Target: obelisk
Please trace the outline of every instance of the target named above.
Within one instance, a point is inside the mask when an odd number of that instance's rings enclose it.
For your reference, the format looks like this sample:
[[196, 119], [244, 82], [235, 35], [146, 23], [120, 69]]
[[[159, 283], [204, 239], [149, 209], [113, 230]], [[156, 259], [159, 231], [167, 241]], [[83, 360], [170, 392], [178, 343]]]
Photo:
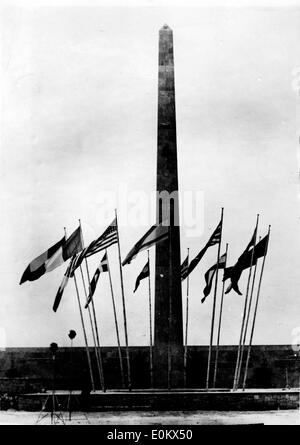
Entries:
[[175, 99], [173, 47], [173, 31], [165, 24], [159, 31], [159, 59], [158, 92], [157, 163], [157, 222], [166, 221], [170, 224], [170, 238], [156, 245], [155, 291], [154, 348], [154, 383], [156, 388], [182, 387], [183, 379], [183, 336], [182, 303], [180, 268], [180, 235], [178, 201], [178, 180], [177, 157], [176, 126]]

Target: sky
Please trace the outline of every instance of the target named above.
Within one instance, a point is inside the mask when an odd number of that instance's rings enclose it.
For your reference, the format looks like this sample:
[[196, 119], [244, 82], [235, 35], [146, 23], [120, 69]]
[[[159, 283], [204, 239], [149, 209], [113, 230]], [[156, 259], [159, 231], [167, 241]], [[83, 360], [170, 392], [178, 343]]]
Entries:
[[[78, 333], [74, 345], [83, 345], [83, 339], [73, 280], [69, 282], [57, 313], [53, 313], [52, 305], [67, 264], [33, 282], [19, 285], [20, 277], [29, 262], [61, 238], [66, 227], [68, 234], [77, 228], [80, 217], [86, 245], [100, 235], [114, 216], [114, 207], [119, 208], [121, 253], [123, 258], [154, 221], [150, 213], [155, 210], [150, 198], [156, 184], [158, 45], [158, 30], [165, 22], [173, 29], [174, 40], [178, 162], [180, 193], [192, 194], [197, 203], [197, 231], [183, 215], [181, 230], [181, 255], [183, 261], [188, 247], [192, 258], [202, 248], [219, 221], [221, 207], [225, 207], [221, 254], [229, 242], [228, 264], [233, 265], [249, 241], [259, 212], [259, 235], [264, 236], [271, 224], [269, 252], [266, 261], [254, 339], [254, 344], [292, 344], [294, 330], [300, 326], [299, 191], [299, 108], [298, 75], [300, 71], [300, 7], [274, 4], [261, 7], [211, 6], [170, 6], [161, 2], [126, 2], [108, 6], [107, 2], [88, 2], [86, 6], [74, 1], [52, 6], [37, 2], [30, 4], [13, 3], [1, 8], [1, 111], [0, 160], [1, 249], [0, 262], [1, 290], [0, 321], [0, 347], [47, 346], [53, 341], [64, 347], [70, 343], [67, 334], [71, 328]], [[146, 262], [147, 254], [143, 252], [123, 270], [127, 313], [129, 345], [147, 345], [149, 341], [148, 312], [148, 286], [145, 279], [137, 292], [133, 292], [136, 277]], [[201, 305], [205, 271], [216, 262], [217, 248], [212, 246], [190, 277], [188, 344], [209, 344], [212, 295]], [[225, 297], [221, 338], [221, 344], [238, 344], [248, 273], [243, 273], [240, 283], [242, 298], [232, 291]], [[95, 299], [101, 341], [102, 345], [116, 345], [116, 340], [108, 275], [100, 277]], [[109, 253], [122, 345], [124, 338], [117, 247], [112, 246]], [[150, 253], [152, 294], [154, 290], [154, 247]], [[89, 260], [91, 274], [102, 257], [101, 253]], [[144, 206], [140, 214], [136, 204], [141, 195]], [[183, 283], [183, 310], [185, 314], [186, 283]]]

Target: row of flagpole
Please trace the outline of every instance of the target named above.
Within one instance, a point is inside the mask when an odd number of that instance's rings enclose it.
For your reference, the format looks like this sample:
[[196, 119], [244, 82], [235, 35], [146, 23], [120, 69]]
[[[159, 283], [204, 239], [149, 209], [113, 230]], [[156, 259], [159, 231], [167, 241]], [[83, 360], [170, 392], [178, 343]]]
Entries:
[[[92, 297], [90, 301], [92, 309], [91, 311], [88, 301], [88, 293], [81, 263], [79, 266], [83, 289], [86, 300], [86, 306], [90, 323], [91, 330], [96, 361], [100, 384], [102, 391], [106, 391], [103, 368], [103, 364], [100, 341], [99, 338], [99, 331], [94, 301]], [[121, 288], [123, 311], [125, 341], [127, 368], [127, 386], [130, 391], [131, 389], [131, 384], [130, 363], [128, 341], [126, 308], [124, 291], [120, 244], [117, 221], [117, 212], [115, 213], [117, 232], [118, 255], [120, 270]], [[87, 332], [84, 319], [78, 283], [75, 270], [73, 274], [79, 313], [83, 334], [87, 358], [92, 390], [96, 389], [92, 363], [88, 341]], [[122, 384], [123, 389], [125, 385], [125, 378], [122, 354], [120, 340], [120, 336], [117, 316], [115, 300], [111, 274], [107, 251], [107, 248], [105, 251], [107, 259], [107, 268], [112, 301], [113, 312], [117, 343], [118, 353]], [[90, 289], [91, 281], [87, 258], [84, 257], [89, 290]], [[79, 220], [80, 229], [81, 227], [81, 221]]]
[[[93, 338], [94, 340], [95, 352], [98, 370], [100, 382], [103, 391], [105, 391], [105, 385], [103, 369], [103, 365], [101, 352], [97, 320], [95, 308], [93, 298], [91, 302], [94, 323], [95, 333], [93, 329], [93, 324], [90, 309], [88, 305], [88, 314], [90, 319], [92, 331]], [[83, 285], [86, 298], [86, 302], [88, 302], [88, 295], [86, 289], [82, 267], [80, 264], [80, 270], [82, 278]], [[90, 276], [87, 258], [85, 258], [85, 262], [87, 275], [89, 286], [91, 281]], [[81, 226], [81, 221], [79, 220], [80, 228]]]
[[[256, 242], [256, 238], [258, 229], [259, 215], [257, 215], [256, 225], [253, 237], [251, 241], [252, 245], [251, 258], [247, 283], [246, 294], [244, 303], [242, 321], [233, 380], [233, 391], [238, 389], [241, 376], [243, 361], [243, 357], [245, 349], [252, 304], [259, 256], [255, 259], [253, 278], [252, 272]], [[220, 237], [218, 245], [217, 260], [215, 267], [215, 282], [212, 306], [210, 336], [206, 375], [206, 390], [210, 389], [210, 377], [212, 362], [212, 355], [217, 299], [218, 275], [222, 238], [223, 216], [223, 207], [221, 210], [221, 224]], [[252, 319], [252, 323], [245, 364], [242, 388], [245, 389], [246, 385], [249, 363], [258, 307], [262, 278], [264, 270], [266, 256], [268, 248], [270, 231], [270, 225], [266, 237], [267, 241], [263, 253], [263, 260], [259, 280], [255, 304]], [[225, 285], [225, 280], [223, 277], [218, 321], [217, 336], [215, 351], [215, 357], [212, 388], [216, 387], [218, 364], [220, 340], [223, 310]], [[188, 333], [189, 311], [189, 274], [187, 274], [186, 293], [186, 310], [184, 340], [184, 385], [186, 388], [187, 382], [187, 345]], [[225, 261], [222, 267], [226, 269], [228, 254], [228, 244], [226, 242]], [[187, 263], [189, 266], [189, 249], [187, 249]], [[250, 248], [248, 244], [246, 251]], [[261, 236], [258, 240], [261, 241]]]
[[[122, 302], [126, 357], [127, 387], [131, 391], [131, 374], [128, 338], [126, 306], [124, 288], [123, 273], [121, 257], [121, 251], [118, 225], [117, 210], [115, 210], [115, 218], [99, 238], [93, 241], [85, 248], [83, 240], [81, 223], [79, 219], [79, 227], [68, 238], [66, 228], [64, 228], [64, 237], [59, 241], [29, 263], [20, 280], [20, 284], [38, 279], [44, 274], [53, 270], [69, 259], [70, 261], [56, 295], [53, 307], [54, 312], [56, 312], [69, 279], [73, 276], [80, 319], [86, 352], [92, 390], [95, 391], [96, 387], [88, 338], [80, 294], [76, 269], [79, 268], [85, 300], [85, 308], [87, 309], [96, 361], [101, 389], [105, 391], [106, 387], [104, 377], [103, 365], [98, 324], [93, 296], [100, 273], [103, 269], [103, 261], [106, 257], [106, 271], [108, 271], [116, 333], [122, 383], [123, 388], [125, 384], [125, 376], [117, 315], [111, 272], [109, 264], [107, 248], [113, 244], [117, 243]], [[151, 282], [149, 273], [149, 313], [150, 335], [150, 372], [151, 386], [153, 386], [153, 351], [152, 328]], [[91, 281], [87, 257], [99, 252], [105, 248], [105, 254]], [[157, 231], [161, 239], [165, 238], [168, 230], [164, 228]], [[83, 259], [86, 267], [87, 284], [82, 266]], [[150, 237], [152, 232], [156, 230], [156, 225], [149, 230]], [[129, 255], [123, 260], [129, 262]], [[148, 265], [150, 264], [149, 253], [148, 249]], [[131, 252], [133, 258], [137, 252]]]
[[[90, 354], [87, 337], [82, 308], [80, 299], [76, 276], [74, 272], [74, 281], [76, 292], [77, 300], [80, 316], [81, 324], [83, 332], [86, 351], [89, 370], [91, 380], [92, 390], [95, 391], [95, 386], [91, 360]], [[92, 330], [94, 333], [91, 317], [90, 319]], [[66, 228], [64, 228], [65, 234], [66, 237], [67, 235]], [[83, 276], [82, 274], [82, 278], [83, 280]]]
[[[150, 333], [149, 337], [150, 349], [149, 366], [151, 387], [153, 387], [153, 353], [151, 287], [149, 247], [166, 238], [171, 239], [171, 227], [165, 227], [161, 224], [153, 226], [139, 241], [129, 253], [122, 263], [121, 258], [121, 251], [118, 225], [117, 210], [113, 222], [100, 237], [84, 248], [81, 224], [79, 219], [79, 227], [68, 239], [65, 231], [65, 237], [29, 264], [22, 277], [20, 283], [37, 279], [44, 273], [52, 270], [67, 259], [71, 258], [55, 300], [53, 310], [56, 311], [69, 278], [74, 276], [74, 281], [80, 317], [83, 333], [91, 382], [92, 390], [96, 389], [90, 352], [75, 269], [79, 267], [88, 313], [101, 389], [106, 390], [98, 325], [93, 296], [104, 258], [109, 278], [122, 382], [125, 387], [125, 377], [114, 293], [108, 257], [107, 247], [117, 242], [124, 329], [127, 378], [127, 386], [130, 391], [132, 387], [128, 339], [126, 307], [122, 266], [128, 264], [142, 250], [147, 249], [147, 263], [137, 279], [135, 292], [141, 279], [148, 276], [149, 327]], [[213, 375], [213, 388], [215, 388], [218, 368], [218, 361], [224, 298], [224, 294], [228, 293], [232, 288], [241, 295], [238, 286], [238, 281], [243, 270], [249, 267], [246, 292], [233, 381], [233, 390], [238, 389], [241, 374], [254, 291], [258, 259], [263, 256], [262, 266], [259, 280], [245, 365], [243, 384], [243, 389], [245, 388], [247, 376], [262, 279], [269, 240], [270, 226], [264, 239], [256, 243], [259, 218], [258, 214], [253, 236], [246, 249], [233, 267], [227, 268], [228, 243], [224, 255], [220, 257], [222, 238], [224, 209], [222, 207], [220, 222], [207, 243], [190, 263], [188, 248], [187, 257], [181, 267], [181, 279], [187, 279], [186, 286], [186, 311], [184, 341], [184, 386], [187, 385], [188, 330], [189, 318], [189, 276], [204, 255], [208, 247], [218, 244], [216, 264], [209, 269], [205, 275], [206, 286], [202, 303], [209, 294], [215, 277], [212, 307], [210, 335], [206, 375], [206, 389], [210, 389], [210, 381], [217, 303], [218, 277], [219, 269], [223, 268], [224, 272], [219, 313]], [[91, 281], [87, 257], [99, 252], [105, 248], [105, 254]], [[170, 388], [172, 365], [169, 340], [168, 357], [168, 387]], [[169, 297], [169, 330], [171, 333], [172, 311], [172, 299]], [[87, 286], [82, 267], [83, 259], [85, 263], [88, 286]], [[225, 282], [227, 278], [231, 278], [231, 284], [225, 293]], [[254, 265], [254, 272], [252, 278], [252, 269]]]
[[[238, 351], [235, 370], [234, 376], [233, 389], [237, 389], [240, 376], [244, 348], [244, 344], [243, 337], [245, 332], [246, 335], [245, 324], [247, 313], [247, 306], [249, 293], [249, 289], [252, 271], [253, 259], [254, 249], [252, 249], [251, 261], [249, 271], [247, 283], [246, 294], [244, 303], [244, 307], [242, 320], [240, 336], [239, 341]], [[259, 214], [257, 216], [254, 239], [254, 245], [256, 242], [257, 233], [259, 218]]]
[[206, 380], [206, 389], [210, 388], [209, 387], [210, 368], [211, 364], [211, 359], [212, 349], [214, 330], [215, 313], [216, 309], [217, 291], [218, 278], [219, 264], [221, 245], [222, 238], [223, 220], [223, 213], [224, 209], [222, 207], [221, 212], [221, 227], [220, 240], [218, 244], [216, 273], [215, 282], [214, 293], [212, 309], [211, 324], [210, 341], [208, 355], [207, 373]]
[[[255, 229], [253, 237], [246, 250], [247, 252], [250, 244], [252, 247], [250, 267], [247, 283], [246, 297], [245, 298], [241, 334], [237, 354], [237, 360], [234, 379], [233, 389], [237, 390], [241, 372], [243, 355], [246, 345], [246, 341], [253, 297], [254, 287], [259, 255], [255, 260], [254, 272], [251, 287], [251, 292], [250, 287], [255, 249], [259, 215], [258, 215]], [[217, 302], [218, 276], [219, 266], [226, 270], [228, 254], [228, 243], [226, 243], [226, 248], [224, 256], [220, 257], [222, 239], [223, 219], [224, 208], [221, 208], [221, 220], [219, 226], [220, 237], [218, 242], [217, 261], [215, 269], [215, 276], [214, 295], [212, 307], [211, 325], [206, 378], [206, 389], [210, 389], [210, 375], [212, 363], [212, 355]], [[225, 279], [223, 279], [219, 312], [217, 327], [217, 337], [215, 349], [215, 359], [213, 373], [213, 382], [212, 387], [215, 388], [217, 379], [219, 352], [225, 289]], [[261, 283], [268, 246], [267, 241], [263, 255], [263, 260], [254, 312], [244, 374], [243, 388], [245, 388], [250, 357], [258, 304]], [[189, 272], [186, 277], [186, 309], [184, 339], [184, 385], [186, 388], [187, 382], [187, 366], [189, 311]], [[151, 301], [149, 249], [148, 251], [148, 265], [149, 271], [148, 275], [149, 285], [149, 310], [150, 318], [149, 322], [150, 336], [150, 364], [151, 386], [153, 385], [152, 341]], [[170, 389], [170, 375], [172, 367], [170, 350], [168, 350], [168, 386]], [[169, 300], [169, 322], [170, 324], [172, 309], [171, 302]], [[189, 267], [189, 249], [188, 247], [186, 260]], [[266, 237], [269, 241], [270, 229], [269, 225], [268, 233]], [[143, 273], [145, 266], [137, 280], [138, 281]], [[248, 303], [249, 292], [250, 291], [250, 299]], [[216, 243], [211, 242], [210, 246]], [[219, 263], [222, 258], [222, 265]]]
[[[217, 341], [216, 348], [215, 360], [214, 371], [213, 384], [213, 388], [215, 388], [216, 384], [217, 371], [218, 363], [218, 358], [220, 339], [221, 327], [223, 308], [224, 295], [225, 285], [225, 281], [223, 281], [222, 288], [221, 298], [219, 314], [218, 327]], [[226, 245], [225, 258], [225, 262], [224, 267], [226, 268], [227, 259], [228, 251], [228, 242]]]

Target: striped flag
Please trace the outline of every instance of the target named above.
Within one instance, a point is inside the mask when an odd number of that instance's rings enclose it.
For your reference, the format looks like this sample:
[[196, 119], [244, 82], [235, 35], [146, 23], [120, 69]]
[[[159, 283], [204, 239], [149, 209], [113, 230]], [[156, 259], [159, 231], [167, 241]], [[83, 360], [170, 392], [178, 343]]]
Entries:
[[181, 265], [181, 279], [182, 281], [187, 273], [188, 269], [188, 267], [189, 257], [187, 256]]
[[80, 265], [82, 263], [83, 259], [91, 256], [107, 248], [116, 243], [117, 243], [118, 239], [117, 223], [116, 217], [103, 233], [100, 237], [93, 241], [76, 256], [71, 273], [72, 275], [75, 271]]
[[149, 262], [148, 260], [146, 264], [138, 276], [136, 280], [136, 282], [134, 291], [135, 293], [138, 288], [141, 280], [147, 277], [149, 277], [150, 273]]
[[75, 256], [73, 256], [71, 260], [63, 277], [63, 279], [61, 283], [57, 292], [53, 306], [53, 311], [56, 312], [60, 303], [64, 290], [66, 287], [70, 278], [74, 260], [75, 260]]
[[[201, 299], [201, 303], [203, 303], [211, 291], [213, 280], [214, 277], [217, 269], [217, 264], [216, 262], [210, 269], [209, 268], [205, 274], [205, 277], [206, 285], [203, 291], [204, 295], [205, 296]], [[219, 258], [218, 269], [225, 269], [226, 265], [226, 253], [225, 253]]]
[[206, 252], [208, 248], [216, 244], [220, 243], [221, 239], [222, 225], [222, 219], [202, 250], [197, 254], [195, 258], [191, 261], [186, 270], [186, 272], [181, 274], [181, 279], [184, 280], [195, 268], [202, 258]]
[[169, 234], [169, 226], [162, 223], [158, 225], [153, 225], [147, 232], [134, 246], [130, 251], [123, 262], [122, 261], [122, 266], [131, 263], [132, 259], [136, 257], [139, 252], [144, 250], [157, 243], [168, 238]]
[[107, 253], [105, 253], [98, 267], [95, 272], [90, 284], [89, 293], [87, 301], [85, 305], [85, 308], [87, 308], [89, 303], [90, 303], [94, 294], [97, 284], [99, 277], [102, 272], [107, 272], [108, 270], [108, 264]]

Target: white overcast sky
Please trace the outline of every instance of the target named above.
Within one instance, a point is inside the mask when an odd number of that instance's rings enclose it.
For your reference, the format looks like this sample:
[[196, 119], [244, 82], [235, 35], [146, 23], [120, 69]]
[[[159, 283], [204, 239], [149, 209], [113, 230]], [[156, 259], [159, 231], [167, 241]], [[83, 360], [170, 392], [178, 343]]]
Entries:
[[[174, 39], [179, 181], [181, 191], [202, 191], [204, 199], [203, 213], [204, 229], [202, 236], [190, 237], [182, 226], [182, 260], [188, 246], [192, 257], [200, 250], [219, 221], [221, 205], [225, 208], [222, 252], [229, 242], [229, 265], [233, 264], [251, 238], [257, 213], [261, 214], [259, 233], [264, 236], [270, 223], [272, 230], [262, 289], [254, 343], [263, 344], [292, 343], [292, 329], [300, 325], [299, 184], [298, 146], [299, 128], [299, 97], [292, 79], [300, 64], [300, 8], [265, 4], [264, 8], [220, 6], [194, 7], [188, 4], [170, 7], [167, 2], [143, 1], [139, 8], [133, 1], [109, 7], [107, 2], [91, 2], [88, 7], [74, 1], [50, 7], [41, 2], [30, 5], [12, 2], [1, 9], [1, 75], [2, 97], [0, 169], [1, 180], [0, 267], [1, 281], [0, 334], [2, 346], [47, 346], [54, 340], [61, 346], [68, 345], [67, 333], [71, 329], [78, 331], [76, 345], [83, 344], [73, 282], [69, 283], [58, 311], [55, 315], [51, 308], [66, 265], [44, 276], [37, 281], [19, 286], [20, 277], [30, 261], [61, 238], [64, 225], [70, 234], [81, 217], [86, 244], [105, 230], [102, 217], [101, 196], [104, 191], [145, 191], [148, 195], [155, 189], [158, 50], [158, 30], [165, 22], [173, 29]], [[146, 281], [142, 282], [139, 291], [133, 294], [135, 279], [146, 261], [145, 251], [124, 270], [130, 346], [148, 344], [148, 289]], [[189, 344], [208, 344], [212, 296], [201, 306], [204, 272], [216, 261], [215, 247], [210, 249], [190, 278], [190, 321]], [[116, 345], [108, 278], [101, 276], [95, 297], [102, 344]], [[238, 343], [243, 298], [232, 292], [225, 298], [222, 344]], [[123, 257], [149, 226], [120, 227], [121, 247]], [[116, 246], [109, 250], [120, 325], [123, 321]], [[245, 293], [247, 273], [240, 281], [241, 290]], [[101, 254], [89, 261], [92, 272]], [[154, 248], [151, 257], [154, 272]]]

